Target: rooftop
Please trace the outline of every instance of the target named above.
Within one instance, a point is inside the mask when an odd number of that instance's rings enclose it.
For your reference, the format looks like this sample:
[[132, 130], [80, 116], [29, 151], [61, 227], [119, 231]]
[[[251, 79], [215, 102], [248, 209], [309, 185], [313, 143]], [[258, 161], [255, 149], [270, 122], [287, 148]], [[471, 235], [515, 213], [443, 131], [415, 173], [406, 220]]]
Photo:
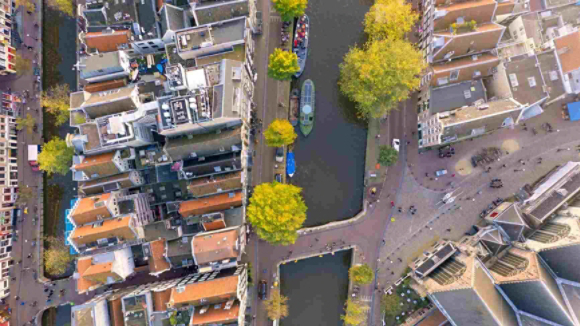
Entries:
[[86, 100], [82, 106], [83, 109], [91, 119], [95, 119], [101, 117], [113, 114], [125, 112], [137, 109], [137, 104], [132, 97], [136, 91], [136, 85], [131, 85], [129, 86], [123, 87], [95, 93], [89, 93]]
[[166, 241], [163, 237], [161, 239], [153, 241], [149, 243], [150, 251], [149, 267], [150, 273], [154, 273], [156, 274], [161, 273], [170, 269], [171, 265], [166, 258]]
[[510, 82], [510, 86], [514, 99], [523, 105], [531, 105], [548, 96], [544, 89], [544, 82], [536, 55], [523, 55], [518, 57], [512, 57], [510, 62], [504, 62], [506, 69], [506, 73]]
[[230, 193], [225, 193], [203, 198], [190, 200], [191, 201], [182, 202], [179, 209], [180, 214], [185, 217], [195, 215], [205, 214], [217, 211], [220, 211], [236, 207], [241, 206], [242, 202], [242, 192], [232, 192]]
[[218, 130], [219, 132], [201, 134], [197, 135], [188, 135], [171, 139], [165, 144], [164, 149], [165, 153], [174, 161], [182, 160], [188, 158], [205, 157], [228, 152], [236, 152], [241, 151], [241, 126], [232, 129]]
[[189, 193], [194, 197], [200, 197], [220, 192], [240, 189], [242, 186], [242, 175], [241, 171], [235, 171], [237, 172], [227, 173], [215, 176], [211, 176], [195, 179], [190, 182], [187, 187]]
[[466, 81], [470, 81], [476, 78], [488, 76], [494, 73], [500, 61], [498, 57], [489, 53], [483, 53], [485, 54], [473, 55], [453, 60], [449, 62], [444, 62], [432, 65], [430, 69], [431, 69], [433, 73], [431, 81], [431, 86], [441, 86], [453, 83], [460, 83]]
[[239, 228], [235, 228], [227, 231], [218, 231], [199, 234], [192, 239], [192, 250], [195, 260], [198, 265], [203, 265], [228, 259], [235, 259], [238, 257], [240, 248], [239, 241]]
[[565, 93], [565, 91], [559, 70], [555, 51], [547, 51], [537, 55], [540, 66], [541, 71], [543, 76], [543, 80], [547, 87], [547, 91], [551, 98], [556, 98]]
[[485, 89], [481, 80], [474, 80], [435, 88], [431, 89], [429, 110], [432, 114], [449, 111], [466, 106], [470, 106], [477, 102], [478, 103], [482, 103], [486, 101]]
[[[505, 28], [501, 25], [493, 23], [485, 23], [477, 26], [475, 30], [462, 33], [455, 35], [449, 32], [438, 33], [436, 34], [434, 43], [436, 47], [434, 50], [433, 61], [438, 61], [454, 57], [480, 52], [486, 50], [490, 50], [495, 48], [501, 37]], [[442, 43], [441, 47], [437, 49], [438, 42]], [[437, 41], [438, 38], [443, 38], [442, 41]]]
[[246, 21], [245, 16], [210, 24], [185, 29], [177, 32], [176, 36], [178, 47], [178, 51], [182, 52], [196, 50], [203, 48], [208, 48], [213, 46], [222, 44], [239, 43], [244, 41]]
[[449, 112], [449, 114], [446, 118], [447, 113], [440, 113], [439, 118], [442, 119], [443, 126], [450, 126], [452, 125], [485, 118], [489, 116], [494, 116], [502, 113], [522, 109], [519, 105], [510, 99], [503, 100], [498, 100], [462, 108]]
[[109, 315], [106, 300], [99, 300], [97, 301], [92, 301], [92, 302], [80, 305], [76, 305], [72, 307], [71, 316], [72, 314], [71, 325], [74, 326], [98, 326], [102, 325], [101, 321], [109, 321]]
[[580, 68], [580, 31], [578, 31], [555, 39], [554, 42], [561, 64], [563, 73], [569, 73], [579, 68]]
[[110, 74], [125, 72], [125, 68], [123, 66], [123, 60], [127, 60], [126, 57], [122, 51], [118, 51], [114, 52], [109, 52], [91, 56], [80, 56], [80, 78], [83, 79]]
[[231, 152], [228, 153], [210, 156], [204, 159], [203, 157], [184, 160], [181, 171], [185, 179], [193, 179], [209, 175], [214, 175], [214, 176], [225, 173], [241, 170], [240, 152]]
[[[195, 310], [198, 310], [197, 313], [192, 314], [190, 322], [190, 326], [203, 325], [207, 325], [222, 324], [234, 322], [237, 322], [240, 312], [240, 304], [237, 300], [234, 304], [233, 300], [230, 302], [225, 302], [217, 304], [212, 305], [208, 307], [199, 307]], [[204, 308], [205, 312], [201, 313]]]
[[538, 201], [542, 201], [533, 207], [526, 207], [524, 211], [538, 220], [543, 221], [552, 213], [580, 190], [580, 174], [576, 174], [556, 189], [552, 189], [551, 193], [543, 197]]
[[76, 225], [81, 225], [97, 221], [99, 217], [101, 218], [108, 218], [113, 216], [106, 205], [106, 201], [111, 197], [111, 193], [105, 193], [105, 194], [89, 197], [82, 198], [78, 200], [70, 214], [70, 216]]
[[198, 25], [203, 25], [230, 19], [249, 15], [249, 0], [229, 0], [227, 1], [206, 1], [193, 7]]
[[143, 226], [144, 236], [145, 241], [153, 241], [162, 238], [169, 240], [175, 239], [179, 238], [179, 233], [177, 228], [173, 228], [169, 227], [168, 221], [158, 221]]
[[488, 268], [490, 271], [492, 276], [497, 283], [510, 282], [516, 282], [530, 280], [539, 278], [539, 262], [535, 253], [530, 251], [526, 251], [512, 247], [508, 250], [500, 255], [500, 257], [493, 265]]
[[463, 21], [468, 22], [472, 20], [479, 24], [484, 23], [491, 22], [497, 5], [496, 1], [490, 0], [481, 0], [477, 1], [469, 1], [453, 3], [449, 5], [441, 5], [437, 6], [434, 16], [434, 30], [437, 31], [448, 29], [451, 24]]
[[86, 225], [78, 227], [71, 233], [71, 238], [78, 246], [85, 245], [95, 242], [98, 240], [111, 238], [134, 239], [137, 237], [131, 228], [131, 215], [117, 218], [104, 221], [91, 225]]
[[182, 287], [176, 287], [172, 289], [170, 301], [171, 306], [183, 304], [190, 304], [197, 305], [201, 303], [211, 304], [213, 302], [220, 302], [232, 299], [236, 297], [238, 288], [239, 276], [235, 275], [226, 277], [189, 284]]
[[102, 52], [108, 52], [117, 51], [121, 45], [126, 45], [130, 42], [131, 32], [130, 30], [114, 30], [110, 29], [108, 30], [104, 30], [101, 32], [90, 32], [84, 35], [84, 39], [85, 43], [89, 49], [93, 49]]

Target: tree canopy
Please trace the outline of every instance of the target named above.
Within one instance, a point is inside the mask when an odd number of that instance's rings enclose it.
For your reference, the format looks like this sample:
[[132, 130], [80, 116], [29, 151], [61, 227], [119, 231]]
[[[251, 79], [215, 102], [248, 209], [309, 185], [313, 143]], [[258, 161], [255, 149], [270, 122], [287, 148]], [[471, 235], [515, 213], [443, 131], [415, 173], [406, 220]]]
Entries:
[[273, 53], [269, 57], [268, 72], [268, 76], [274, 79], [279, 80], [290, 80], [294, 74], [298, 72], [300, 69], [298, 62], [298, 57], [294, 52], [281, 50], [283, 49], [276, 48]]
[[68, 84], [60, 84], [53, 86], [46, 91], [42, 93], [41, 101], [41, 105], [46, 108], [47, 111], [55, 116], [57, 125], [61, 125], [65, 123], [69, 120], [70, 114], [69, 110], [70, 98], [70, 90]]
[[20, 117], [16, 118], [16, 129], [20, 131], [26, 128], [26, 129], [28, 133], [32, 133], [35, 125], [36, 125], [36, 120], [31, 114], [27, 113], [25, 118]]
[[366, 264], [361, 264], [363, 265], [358, 265], [354, 266], [349, 269], [349, 276], [351, 280], [355, 283], [359, 284], [364, 285], [370, 284], [373, 281], [374, 277], [374, 273], [372, 269]]
[[15, 54], [14, 59], [14, 69], [16, 73], [20, 75], [25, 73], [31, 70], [32, 64], [31, 66], [31, 61], [28, 59], [23, 58], [20, 54]]
[[387, 317], [392, 317], [398, 314], [400, 310], [400, 297], [396, 294], [385, 294], [381, 299], [381, 309]]
[[24, 7], [26, 10], [31, 12], [35, 10], [35, 7], [31, 0], [15, 0], [15, 3], [17, 7], [20, 6], [24, 6]]
[[349, 298], [345, 304], [345, 314], [340, 316], [346, 326], [357, 326], [361, 325], [365, 322], [367, 317], [367, 313], [369, 309], [368, 305], [360, 301]]
[[294, 18], [303, 16], [309, 0], [272, 0], [275, 10], [281, 15], [281, 19], [286, 22], [290, 21]]
[[382, 145], [380, 146], [379, 147], [379, 152], [378, 163], [382, 165], [389, 166], [391, 166], [397, 162], [398, 158], [398, 153], [395, 149], [390, 146], [386, 145]]
[[398, 103], [408, 98], [411, 91], [419, 87], [420, 83], [420, 74], [425, 67], [422, 55], [413, 45], [406, 41], [398, 39], [384, 39], [369, 43], [363, 49], [353, 48], [345, 55], [344, 61], [340, 66], [340, 78], [339, 82], [340, 90], [350, 99], [356, 103], [359, 116], [366, 118], [377, 118], [397, 107]]
[[247, 209], [247, 213], [248, 219], [255, 229], [259, 237], [273, 244], [289, 245], [294, 243], [298, 236], [296, 231], [300, 229], [306, 218], [306, 212], [307, 208], [301, 195], [302, 189], [293, 185], [277, 183], [277, 181], [272, 183], [264, 183], [255, 187]]
[[267, 145], [271, 147], [280, 147], [286, 145], [292, 144], [297, 137], [297, 135], [293, 127], [288, 120], [284, 119], [276, 119], [270, 124], [264, 133], [265, 140]]
[[275, 289], [271, 294], [270, 298], [264, 301], [264, 305], [267, 312], [268, 318], [272, 320], [278, 320], [288, 316], [289, 312], [289, 308], [287, 302], [288, 298], [280, 294], [279, 289]]
[[414, 13], [410, 4], [402, 0], [377, 0], [367, 13], [364, 21], [365, 31], [373, 41], [387, 38], [402, 39], [406, 33], [410, 31], [418, 18], [418, 14]]
[[67, 146], [65, 141], [55, 137], [44, 145], [42, 151], [38, 155], [38, 161], [40, 169], [47, 172], [48, 174], [57, 173], [64, 175], [69, 171], [71, 161], [74, 154], [74, 149]]
[[48, 247], [44, 251], [44, 264], [46, 272], [52, 275], [58, 275], [64, 273], [71, 262], [73, 258], [70, 253], [69, 249], [65, 244], [65, 239], [62, 237], [48, 237], [45, 239], [48, 243]]
[[49, 0], [45, 3], [53, 9], [56, 10], [60, 11], [62, 13], [72, 17], [74, 16], [74, 8], [75, 8], [72, 0]]
[[24, 205], [26, 204], [28, 200], [32, 199], [34, 196], [34, 192], [33, 188], [27, 186], [21, 183], [18, 186], [17, 198], [16, 199], [15, 204], [19, 206]]

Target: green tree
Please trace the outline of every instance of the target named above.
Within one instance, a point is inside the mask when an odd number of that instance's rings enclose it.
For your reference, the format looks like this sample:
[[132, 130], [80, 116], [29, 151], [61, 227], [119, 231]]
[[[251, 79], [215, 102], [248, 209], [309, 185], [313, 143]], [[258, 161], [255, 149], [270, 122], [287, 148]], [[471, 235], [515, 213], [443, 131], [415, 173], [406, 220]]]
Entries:
[[374, 277], [374, 273], [372, 269], [366, 264], [361, 264], [363, 265], [358, 265], [354, 266], [349, 269], [349, 276], [351, 280], [355, 283], [359, 284], [364, 285], [370, 284], [373, 281]]
[[56, 116], [56, 124], [61, 125], [65, 123], [69, 120], [70, 114], [69, 110], [70, 96], [70, 90], [68, 84], [64, 83], [65, 84], [59, 84], [51, 87], [49, 90], [42, 93], [41, 101], [41, 105], [46, 108], [47, 111], [52, 114]]
[[403, 0], [377, 0], [366, 15], [364, 23], [365, 27], [365, 31], [371, 39], [376, 40], [387, 38], [402, 39], [406, 33], [410, 31], [418, 19], [418, 15], [412, 11], [411, 4], [407, 3]]
[[385, 39], [368, 43], [364, 49], [352, 48], [346, 55], [343, 62], [340, 66], [340, 75], [339, 86], [343, 94], [356, 103], [359, 116], [363, 118], [378, 118], [396, 107], [399, 102], [407, 99], [411, 91], [419, 87], [420, 83], [420, 74], [426, 66], [421, 53], [409, 42], [397, 39]]
[[44, 240], [48, 243], [47, 249], [44, 250], [44, 262], [45, 270], [48, 274], [52, 275], [56, 275], [63, 274], [66, 270], [70, 264], [73, 258], [70, 253], [69, 248], [65, 244], [65, 239], [62, 237], [48, 237]]
[[256, 186], [247, 209], [247, 213], [248, 219], [255, 229], [259, 237], [273, 244], [287, 245], [292, 244], [296, 241], [298, 235], [296, 231], [300, 229], [306, 218], [306, 212], [307, 208], [300, 193], [302, 189], [293, 185], [277, 183], [264, 183]]
[[357, 326], [363, 324], [366, 320], [367, 316], [366, 316], [369, 309], [368, 305], [364, 304], [363, 302], [351, 299], [348, 299], [345, 305], [345, 314], [340, 316], [343, 321], [345, 325], [352, 326]]
[[293, 127], [288, 120], [282, 119], [276, 119], [270, 124], [264, 133], [265, 140], [267, 145], [271, 147], [280, 147], [286, 145], [292, 144], [297, 137], [297, 135]]
[[283, 49], [276, 48], [273, 53], [269, 57], [268, 72], [268, 76], [274, 79], [279, 80], [290, 80], [292, 76], [300, 70], [298, 62], [298, 57], [294, 52], [281, 50]]
[[275, 10], [281, 15], [281, 19], [286, 22], [290, 21], [294, 18], [303, 16], [309, 0], [272, 0]]
[[379, 147], [379, 152], [378, 163], [382, 165], [389, 166], [391, 166], [397, 162], [398, 158], [398, 153], [395, 149], [390, 146], [386, 145], [382, 145], [380, 146]]
[[64, 175], [69, 171], [72, 158], [74, 154], [74, 149], [67, 146], [65, 141], [56, 137], [44, 144], [43, 150], [38, 155], [38, 161], [40, 169], [47, 172], [48, 174], [57, 173]]
[[288, 316], [289, 312], [289, 308], [287, 302], [288, 298], [280, 294], [279, 289], [275, 289], [271, 294], [270, 298], [264, 301], [264, 306], [267, 312], [268, 318], [272, 320], [278, 320]]
[[36, 125], [36, 120], [31, 114], [27, 113], [25, 118], [19, 117], [16, 120], [16, 129], [20, 131], [26, 128], [26, 129], [28, 133], [32, 133], [35, 125]]
[[72, 0], [49, 0], [45, 3], [53, 9], [58, 11], [71, 17], [73, 17], [74, 13], [74, 5]]
[[26, 73], [31, 70], [32, 64], [31, 66], [31, 61], [28, 59], [23, 58], [20, 54], [15, 54], [14, 59], [14, 70], [15, 70], [17, 74], [21, 75]]
[[21, 183], [18, 186], [17, 198], [16, 199], [15, 204], [19, 206], [25, 205], [28, 201], [29, 200], [33, 198], [35, 193], [32, 187], [28, 187]]
[[394, 294], [384, 294], [381, 299], [381, 309], [385, 315], [385, 316], [389, 317], [393, 317], [397, 315], [399, 313], [400, 309], [400, 298], [397, 294], [393, 293]]

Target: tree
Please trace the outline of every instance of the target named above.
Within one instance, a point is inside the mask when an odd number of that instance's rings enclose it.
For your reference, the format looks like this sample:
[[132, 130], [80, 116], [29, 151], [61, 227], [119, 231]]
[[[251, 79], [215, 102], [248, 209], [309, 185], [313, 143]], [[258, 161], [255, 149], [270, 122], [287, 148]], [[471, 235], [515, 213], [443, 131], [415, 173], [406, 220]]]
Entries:
[[48, 6], [55, 10], [59, 11], [71, 17], [73, 17], [74, 13], [74, 8], [73, 1], [71, 0], [49, 0], [46, 2]]
[[28, 200], [32, 199], [33, 198], [35, 193], [34, 194], [33, 188], [29, 187], [23, 184], [19, 184], [18, 187], [17, 197], [15, 203], [16, 205], [21, 206], [26, 204]]
[[265, 140], [267, 145], [271, 147], [280, 147], [286, 145], [292, 144], [297, 137], [297, 135], [293, 127], [288, 120], [282, 119], [276, 119], [270, 124], [264, 133]]
[[379, 152], [378, 163], [382, 165], [389, 166], [393, 166], [391, 165], [395, 164], [398, 159], [398, 153], [395, 149], [390, 146], [386, 145], [383, 145], [379, 146]]
[[32, 133], [35, 125], [36, 125], [36, 120], [31, 114], [27, 113], [25, 118], [19, 117], [16, 120], [16, 125], [17, 123], [16, 129], [20, 131], [26, 128], [26, 129], [28, 133]]
[[44, 252], [44, 264], [46, 272], [52, 275], [56, 275], [63, 274], [66, 270], [73, 259], [70, 253], [69, 249], [65, 244], [65, 239], [62, 237], [48, 237], [44, 240], [48, 243], [47, 250], [46, 248]]
[[344, 61], [340, 66], [340, 76], [339, 85], [342, 92], [356, 103], [359, 116], [365, 118], [377, 118], [395, 108], [399, 102], [408, 98], [410, 91], [420, 87], [420, 74], [426, 66], [421, 53], [409, 42], [397, 39], [385, 39], [368, 43], [364, 49], [352, 48], [345, 56]]
[[364, 285], [370, 284], [373, 281], [374, 277], [374, 273], [372, 269], [366, 264], [361, 264], [363, 265], [358, 265], [354, 266], [349, 269], [349, 276], [351, 280], [355, 283], [359, 284]]
[[270, 299], [264, 300], [264, 305], [267, 312], [268, 318], [272, 320], [278, 320], [288, 316], [289, 312], [289, 308], [287, 304], [288, 298], [280, 294], [279, 289], [275, 289], [272, 293]]
[[387, 317], [391, 317], [395, 316], [399, 313], [400, 309], [400, 297], [396, 294], [384, 294], [382, 298], [381, 299], [381, 309]]
[[306, 212], [307, 208], [300, 193], [302, 189], [293, 185], [277, 183], [277, 181], [272, 183], [264, 183], [256, 186], [247, 209], [247, 215], [250, 222], [255, 228], [259, 237], [273, 244], [289, 245], [294, 243], [298, 236], [296, 231], [300, 229], [306, 218]]
[[418, 15], [412, 11], [411, 5], [402, 0], [377, 0], [366, 15], [364, 23], [365, 27], [365, 31], [371, 39], [378, 40], [387, 38], [402, 39], [406, 33], [410, 31], [418, 19]]
[[14, 69], [16, 73], [20, 75], [25, 73], [31, 70], [31, 61], [28, 59], [23, 58], [20, 54], [15, 54], [14, 59]]
[[35, 7], [33, 3], [29, 0], [16, 0], [15, 3], [17, 7], [22, 6], [27, 10], [25, 11], [29, 11], [31, 12], [35, 10]]
[[363, 324], [367, 318], [366, 314], [369, 309], [368, 305], [364, 304], [363, 302], [351, 299], [349, 298], [345, 304], [345, 314], [340, 316], [343, 321], [345, 325], [352, 326], [357, 326]]
[[303, 16], [309, 0], [272, 0], [275, 10], [281, 15], [281, 19], [286, 22], [290, 21], [294, 18]]
[[56, 125], [62, 125], [68, 121], [70, 116], [69, 107], [70, 90], [68, 84], [57, 84], [59, 85], [52, 86], [49, 90], [42, 93], [41, 101], [41, 105], [46, 108], [48, 112], [56, 116]]
[[74, 149], [67, 146], [65, 141], [56, 137], [44, 144], [43, 150], [38, 155], [38, 161], [40, 169], [47, 172], [48, 174], [57, 173], [64, 175], [69, 171], [71, 161], [74, 153]]
[[274, 79], [279, 80], [290, 80], [292, 76], [300, 70], [298, 62], [298, 57], [294, 52], [281, 50], [283, 49], [276, 48], [273, 53], [269, 57], [268, 72], [268, 76]]

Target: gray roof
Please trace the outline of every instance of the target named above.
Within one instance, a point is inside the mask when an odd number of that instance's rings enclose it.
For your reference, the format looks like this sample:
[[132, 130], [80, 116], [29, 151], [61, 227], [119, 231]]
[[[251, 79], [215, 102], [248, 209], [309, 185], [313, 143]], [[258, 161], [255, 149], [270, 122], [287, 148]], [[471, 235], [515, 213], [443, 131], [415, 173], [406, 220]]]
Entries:
[[522, 225], [518, 225], [505, 223], [501, 223], [500, 226], [508, 236], [509, 237], [511, 241], [518, 241], [520, 235], [523, 235], [522, 230], [524, 230], [526, 227]]
[[141, 192], [147, 193], [152, 195], [153, 199], [150, 203], [153, 205], [166, 202], [170, 202], [178, 200], [182, 200], [186, 199], [188, 195], [187, 188], [187, 180], [177, 180], [179, 181], [174, 181], [151, 183], [144, 185], [140, 187]]
[[519, 315], [521, 323], [521, 326], [552, 326], [555, 324], [542, 321], [542, 319], [536, 316], [532, 317], [528, 314], [520, 313]]
[[[139, 18], [139, 25], [146, 31], [143, 35], [144, 40], [149, 39], [156, 38], [160, 37], [158, 24], [156, 20], [156, 16], [155, 1], [151, 0], [140, 0], [136, 2], [137, 10]], [[152, 32], [153, 36], [147, 35]]]
[[[551, 98], [553, 99], [565, 93], [565, 90], [563, 84], [562, 77], [559, 72], [559, 68], [557, 62], [555, 51], [550, 51], [548, 52], [543, 52], [537, 56], [540, 64], [540, 69], [544, 78], [545, 82], [548, 87], [548, 92]], [[540, 42], [535, 44], [541, 44]]]
[[167, 229], [164, 221], [159, 221], [157, 222], [151, 223], [144, 226], [143, 227], [145, 239], [147, 242], [156, 240], [160, 238], [164, 238], [169, 241], [170, 240], [179, 238], [177, 228], [173, 229]]
[[580, 283], [580, 244], [576, 244], [568, 246], [560, 247], [541, 251], [538, 253], [554, 273], [560, 278]]
[[553, 288], [548, 280], [544, 282], [537, 280], [532, 281], [517, 282], [500, 284], [501, 289], [518, 309], [556, 323], [566, 326], [573, 326], [570, 320], [558, 305], [564, 303], [557, 288]]
[[104, 102], [101, 102], [95, 105], [82, 107], [90, 118], [94, 119], [105, 116], [134, 110], [137, 108], [133, 100], [130, 96], [128, 97], [124, 97]]
[[[506, 73], [510, 82], [510, 87], [515, 100], [524, 105], [530, 105], [542, 99], [548, 95], [543, 90], [544, 84], [536, 56], [530, 56], [526, 54], [518, 57], [512, 57], [510, 62], [504, 62], [506, 69]], [[517, 83], [514, 88], [510, 75], [515, 76]]]
[[512, 204], [512, 205], [501, 213], [496, 219], [497, 222], [505, 222], [520, 225], [527, 225], [521, 216], [521, 212], [516, 204]]
[[192, 258], [192, 250], [191, 243], [192, 237], [185, 236], [181, 238], [169, 241], [168, 240], [167, 247], [167, 256], [170, 257], [188, 255]]
[[102, 8], [94, 9], [87, 9], [83, 11], [83, 15], [84, 15], [88, 23], [88, 25], [93, 26], [104, 26], [108, 23], [105, 16], [104, 7], [100, 7]]
[[212, 1], [203, 2], [203, 5], [199, 5], [194, 8], [198, 25], [202, 25], [238, 17], [249, 15], [249, 0], [235, 0], [233, 1], [226, 1], [222, 2]]
[[[485, 92], [482, 80], [469, 81], [431, 89], [430, 102], [430, 110], [431, 114], [447, 111], [465, 106], [471, 106], [475, 102], [481, 99], [485, 99]], [[464, 97], [467, 93], [471, 96], [468, 98]]]
[[239, 226], [243, 224], [243, 210], [244, 209], [241, 207], [230, 209], [223, 211], [224, 215], [224, 219], [227, 227], [235, 226]]
[[212, 29], [211, 33], [214, 40], [214, 45], [244, 40], [246, 20], [244, 17], [240, 19], [233, 19], [228, 21], [224, 21], [212, 24]]
[[236, 171], [241, 169], [240, 155], [234, 152], [225, 154], [212, 156], [200, 162], [197, 158], [185, 161], [182, 170], [186, 175], [187, 178], [190, 179], [214, 174], [218, 174]]
[[566, 199], [576, 194], [580, 189], [580, 174], [576, 174], [561, 187], [567, 191], [566, 197], [555, 191], [539, 205], [529, 214], [540, 220], [544, 219], [564, 203]]
[[190, 135], [172, 139], [169, 140], [164, 147], [164, 150], [173, 161], [178, 161], [184, 159], [191, 158], [193, 153], [195, 153], [196, 157], [204, 157], [241, 150], [241, 127], [237, 127], [229, 130], [223, 130], [219, 133], [214, 132], [210, 133], [195, 135]]
[[116, 51], [117, 52], [109, 52], [97, 55], [89, 56], [82, 56], [80, 59], [80, 63], [82, 66], [80, 70], [80, 75], [81, 79], [86, 79], [92, 77], [101, 76], [125, 71], [121, 64], [120, 52]]
[[562, 293], [571, 311], [577, 319], [580, 319], [580, 286], [576, 285], [572, 285], [565, 283], [559, 283], [562, 289]]
[[170, 4], [165, 4], [164, 9], [165, 7], [165, 18], [167, 21], [167, 29], [175, 31], [182, 29], [186, 27], [185, 19], [184, 10], [178, 7], [176, 7]]

